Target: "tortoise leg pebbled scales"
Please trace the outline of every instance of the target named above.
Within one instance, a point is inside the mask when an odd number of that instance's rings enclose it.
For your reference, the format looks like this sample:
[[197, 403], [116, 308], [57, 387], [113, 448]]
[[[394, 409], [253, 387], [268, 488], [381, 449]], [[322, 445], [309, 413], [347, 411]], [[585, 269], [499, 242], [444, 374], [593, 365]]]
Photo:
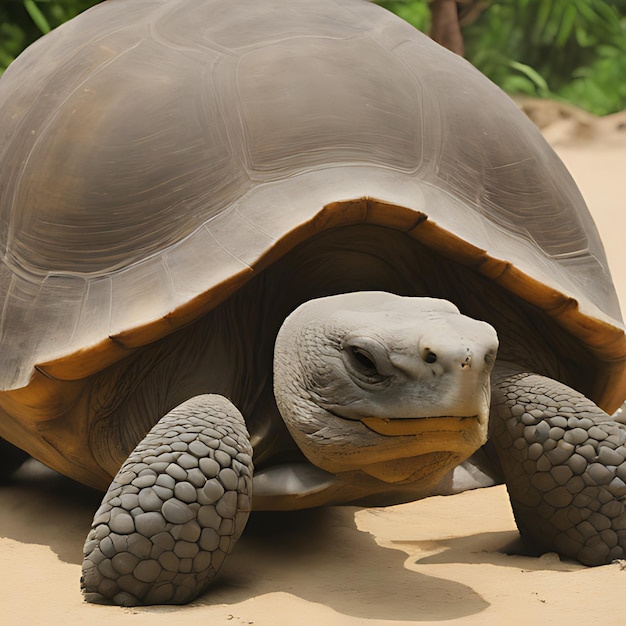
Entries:
[[503, 470], [515, 517], [522, 536], [544, 551], [555, 551], [564, 556], [574, 558], [587, 565], [601, 565], [626, 556], [626, 427], [617, 422], [585, 397], [563, 384], [535, 374], [509, 372], [496, 379], [492, 391], [490, 438], [494, 443]]
[[96, 513], [84, 549], [82, 587], [89, 600], [106, 599], [125, 606], [147, 604], [178, 604], [188, 602], [204, 592], [243, 531], [251, 508], [252, 484], [252, 450], [243, 418], [234, 406], [220, 395], [201, 395], [181, 404], [161, 419], [140, 443], [119, 470]]

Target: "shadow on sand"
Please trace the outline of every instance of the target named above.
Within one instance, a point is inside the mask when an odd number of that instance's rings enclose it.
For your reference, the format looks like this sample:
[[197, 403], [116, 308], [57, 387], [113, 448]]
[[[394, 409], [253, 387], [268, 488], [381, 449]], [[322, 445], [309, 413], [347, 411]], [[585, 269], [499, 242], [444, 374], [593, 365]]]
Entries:
[[[454, 619], [479, 613], [490, 605], [470, 587], [457, 582], [418, 573], [406, 568], [407, 555], [403, 551], [379, 546], [372, 535], [357, 529], [354, 516], [357, 509], [352, 507], [330, 507], [307, 511], [283, 513], [256, 513], [252, 515], [246, 531], [227, 561], [210, 591], [192, 605], [236, 604], [269, 593], [284, 592], [309, 602], [322, 604], [340, 613], [360, 618], [406, 620]], [[49, 546], [64, 563], [81, 564], [82, 545], [101, 495], [30, 461], [16, 475], [13, 481], [0, 487], [0, 535], [23, 543]], [[147, 607], [138, 610], [145, 612], [185, 611], [184, 607]]]

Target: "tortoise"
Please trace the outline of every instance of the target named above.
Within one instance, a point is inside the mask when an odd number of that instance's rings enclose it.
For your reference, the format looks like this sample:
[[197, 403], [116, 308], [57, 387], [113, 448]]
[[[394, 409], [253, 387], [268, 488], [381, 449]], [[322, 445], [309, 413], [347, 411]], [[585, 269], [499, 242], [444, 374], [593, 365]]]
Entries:
[[28, 454], [77, 481], [106, 492], [86, 541], [82, 585], [87, 598], [121, 604], [185, 603], [203, 593], [238, 538], [252, 509], [293, 509], [345, 503], [377, 505], [405, 502], [457, 485], [450, 471], [483, 446], [484, 474], [506, 482], [520, 532], [532, 545], [593, 565], [624, 557], [626, 546], [626, 453], [624, 426], [610, 415], [626, 398], [626, 338], [602, 243], [581, 196], [563, 164], [513, 102], [471, 66], [383, 9], [363, 0], [120, 0], [100, 4], [42, 38], [21, 55], [0, 79], [0, 209], [2, 213], [0, 421], [3, 477], [10, 476]]

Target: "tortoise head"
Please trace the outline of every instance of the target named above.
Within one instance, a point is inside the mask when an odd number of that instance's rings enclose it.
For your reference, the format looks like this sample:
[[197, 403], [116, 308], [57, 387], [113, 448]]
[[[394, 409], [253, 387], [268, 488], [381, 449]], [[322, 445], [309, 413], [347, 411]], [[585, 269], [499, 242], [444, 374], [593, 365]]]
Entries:
[[418, 481], [436, 484], [444, 473], [472, 454], [486, 440], [490, 393], [489, 378], [498, 346], [496, 332], [490, 325], [464, 316], [448, 301], [429, 298], [403, 297], [381, 292], [359, 292], [311, 300], [298, 308], [286, 319], [277, 338], [274, 361], [274, 390], [279, 409], [292, 436], [309, 461], [328, 472], [344, 475], [357, 472], [352, 479], [363, 480], [362, 473], [388, 483], [404, 484]]

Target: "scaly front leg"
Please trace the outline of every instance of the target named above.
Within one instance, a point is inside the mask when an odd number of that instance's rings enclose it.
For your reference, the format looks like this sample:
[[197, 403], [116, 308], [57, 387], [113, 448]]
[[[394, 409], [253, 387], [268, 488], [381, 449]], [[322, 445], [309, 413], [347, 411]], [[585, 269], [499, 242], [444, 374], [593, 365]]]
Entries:
[[85, 544], [82, 585], [85, 592], [95, 594], [122, 605], [153, 604], [179, 604], [191, 601], [205, 590], [243, 530], [249, 514], [252, 494], [252, 451], [243, 417], [229, 401], [218, 395], [202, 395], [191, 399], [172, 410], [157, 423], [140, 443], [119, 470], [96, 513]]
[[574, 558], [586, 565], [601, 565], [626, 556], [626, 427], [617, 422], [585, 397], [563, 384], [536, 374], [498, 371], [493, 378], [490, 438], [502, 467], [514, 514], [522, 537], [543, 551], [555, 551], [564, 556]]

